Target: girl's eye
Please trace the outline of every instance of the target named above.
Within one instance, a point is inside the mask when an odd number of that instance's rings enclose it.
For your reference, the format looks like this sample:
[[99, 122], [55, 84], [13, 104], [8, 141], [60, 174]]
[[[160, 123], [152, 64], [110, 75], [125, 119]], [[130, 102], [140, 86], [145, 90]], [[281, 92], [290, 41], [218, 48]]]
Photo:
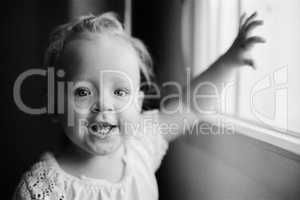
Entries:
[[82, 97], [88, 96], [91, 95], [91, 92], [88, 88], [82, 87], [81, 88], [77, 88], [75, 91], [75, 96]]
[[123, 97], [129, 94], [129, 91], [126, 89], [118, 89], [114, 91], [114, 94], [117, 96]]

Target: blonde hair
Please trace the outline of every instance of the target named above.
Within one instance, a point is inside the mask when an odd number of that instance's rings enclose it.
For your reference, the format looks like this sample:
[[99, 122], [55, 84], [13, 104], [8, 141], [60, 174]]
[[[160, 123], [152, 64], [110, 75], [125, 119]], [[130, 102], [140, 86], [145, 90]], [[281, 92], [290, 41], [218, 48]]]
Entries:
[[139, 59], [139, 66], [141, 74], [141, 82], [146, 81], [150, 86], [151, 82], [151, 77], [153, 76], [152, 63], [152, 59], [146, 47], [143, 42], [138, 39], [133, 37], [126, 33], [122, 25], [113, 12], [109, 12], [98, 16], [91, 15], [82, 16], [68, 23], [58, 26], [50, 35], [50, 43], [46, 51], [44, 61], [44, 66], [50, 66], [57, 67], [61, 57], [64, 48], [69, 41], [77, 37], [83, 33], [87, 33], [106, 34], [122, 38], [126, 40], [133, 47], [136, 52]]

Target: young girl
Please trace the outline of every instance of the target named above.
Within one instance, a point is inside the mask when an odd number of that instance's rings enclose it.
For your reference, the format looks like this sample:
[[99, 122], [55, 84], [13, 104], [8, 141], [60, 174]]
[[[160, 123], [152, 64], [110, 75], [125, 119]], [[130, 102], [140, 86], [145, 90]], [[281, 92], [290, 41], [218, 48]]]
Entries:
[[[161, 111], [142, 111], [143, 98], [146, 94], [141, 89], [141, 84], [150, 82], [151, 72], [151, 58], [144, 45], [139, 40], [128, 35], [123, 29], [119, 21], [110, 12], [99, 16], [84, 16], [75, 21], [58, 27], [52, 35], [50, 45], [46, 53], [46, 65], [65, 70], [65, 77], [68, 82], [68, 89], [66, 93], [66, 111], [57, 117], [63, 127], [64, 132], [71, 142], [57, 155], [47, 152], [42, 157], [30, 170], [23, 175], [14, 195], [14, 199], [50, 199], [54, 200], [76, 199], [80, 200], [113, 199], [158, 199], [158, 191], [155, 174], [168, 147], [168, 142], [185, 131], [186, 124], [191, 124], [200, 118], [196, 110], [196, 101], [189, 101], [185, 97], [180, 103], [180, 98], [169, 101]], [[253, 61], [244, 54], [255, 44], [263, 41], [262, 37], [250, 37], [249, 32], [254, 28], [262, 23], [262, 21], [254, 20], [256, 13], [247, 18], [242, 17], [239, 33], [231, 48], [222, 56], [207, 70], [191, 82], [191, 92], [203, 81], [209, 81], [221, 90], [222, 83], [233, 70], [239, 66], [246, 64], [253, 65]], [[168, 110], [176, 108], [176, 113], [164, 112], [164, 109]], [[194, 93], [185, 91], [184, 96]], [[208, 102], [198, 102], [204, 105]]]

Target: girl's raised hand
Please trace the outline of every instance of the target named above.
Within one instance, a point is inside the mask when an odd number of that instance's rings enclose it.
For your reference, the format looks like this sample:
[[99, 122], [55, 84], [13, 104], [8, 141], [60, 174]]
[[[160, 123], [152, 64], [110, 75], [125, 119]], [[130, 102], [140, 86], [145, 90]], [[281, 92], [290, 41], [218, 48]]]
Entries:
[[247, 17], [245, 13], [241, 16], [239, 26], [239, 31], [237, 36], [232, 45], [226, 53], [224, 54], [225, 58], [231, 62], [231, 64], [239, 66], [246, 65], [248, 65], [255, 69], [256, 69], [255, 63], [253, 59], [248, 55], [248, 53], [252, 48], [255, 45], [259, 43], [265, 43], [265, 39], [259, 36], [250, 36], [250, 32], [259, 26], [263, 24], [263, 20], [256, 20], [257, 13], [256, 12], [251, 15], [252, 16]]

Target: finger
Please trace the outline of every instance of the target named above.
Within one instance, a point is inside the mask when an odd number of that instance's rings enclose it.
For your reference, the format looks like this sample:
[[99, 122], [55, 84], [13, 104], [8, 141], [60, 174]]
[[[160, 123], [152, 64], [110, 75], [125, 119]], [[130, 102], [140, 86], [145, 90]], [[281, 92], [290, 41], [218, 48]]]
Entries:
[[263, 25], [263, 21], [261, 20], [257, 20], [250, 22], [245, 28], [245, 30], [244, 30], [246, 34], [247, 34], [257, 27], [258, 26], [259, 26]]
[[243, 28], [247, 26], [249, 22], [257, 16], [257, 12], [254, 12], [252, 15], [247, 18], [242, 27], [243, 27]]
[[246, 43], [265, 43], [266, 41], [263, 37], [257, 36], [254, 36], [247, 38], [245, 42]]
[[253, 46], [254, 44], [259, 43], [264, 43], [267, 41], [262, 37], [258, 36], [254, 36], [252, 37], [251, 37], [247, 39], [246, 40], [243, 44], [243, 46], [246, 50], [247, 49]]
[[246, 15], [245, 11], [240, 18], [239, 25], [240, 29], [242, 27], [244, 20], [246, 16]]
[[256, 70], [256, 66], [253, 59], [245, 59], [244, 62], [244, 64], [249, 66], [255, 70]]

